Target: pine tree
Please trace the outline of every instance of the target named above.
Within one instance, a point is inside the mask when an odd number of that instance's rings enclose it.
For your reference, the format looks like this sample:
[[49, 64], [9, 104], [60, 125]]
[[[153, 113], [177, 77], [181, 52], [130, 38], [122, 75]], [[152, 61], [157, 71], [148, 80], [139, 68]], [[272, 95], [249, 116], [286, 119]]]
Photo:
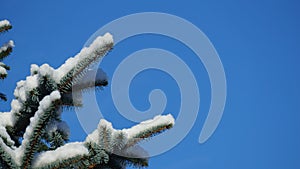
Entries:
[[[7, 77], [7, 70], [8, 70], [11, 68], [2, 62], [12, 51], [14, 44], [12, 40], [9, 41], [9, 42], [5, 44], [0, 47], [0, 79], [3, 79]], [[3, 20], [1, 21], [0, 22], [0, 34], [6, 32], [12, 28], [12, 26], [8, 20]], [[7, 100], [6, 95], [0, 92], [0, 100], [4, 100], [5, 101]]]
[[[174, 124], [174, 120], [171, 115], [157, 116], [153, 119], [128, 129], [118, 130], [114, 129], [108, 121], [101, 119], [96, 130], [87, 136], [84, 142], [69, 142], [69, 129], [67, 124], [61, 119], [61, 114], [65, 107], [78, 107], [82, 106], [80, 95], [83, 91], [96, 87], [100, 88], [109, 84], [104, 72], [98, 71], [95, 81], [91, 82], [89, 78], [86, 78], [89, 73], [91, 65], [95, 63], [112, 49], [113, 45], [113, 37], [108, 33], [103, 36], [99, 36], [89, 47], [84, 48], [74, 57], [70, 58], [62, 65], [57, 70], [46, 64], [39, 66], [33, 64], [30, 69], [31, 75], [26, 77], [26, 79], [18, 82], [14, 94], [15, 98], [11, 103], [11, 112], [0, 113], [0, 168], [25, 169], [33, 168], [36, 169], [60, 169], [64, 168], [68, 169], [72, 168], [77, 169], [83, 168], [108, 169], [123, 169], [128, 166], [143, 167], [148, 166], [148, 159], [144, 150], [138, 146], [138, 143], [159, 133], [171, 128]], [[80, 96], [73, 99], [72, 94], [76, 94]]]

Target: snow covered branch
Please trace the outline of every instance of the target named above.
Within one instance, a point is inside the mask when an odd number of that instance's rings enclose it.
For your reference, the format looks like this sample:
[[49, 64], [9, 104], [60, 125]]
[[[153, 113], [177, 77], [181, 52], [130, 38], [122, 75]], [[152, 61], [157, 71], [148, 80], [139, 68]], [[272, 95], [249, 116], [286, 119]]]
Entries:
[[88, 47], [83, 48], [77, 55], [73, 58], [68, 59], [61, 67], [57, 69], [54, 75], [55, 82], [56, 81], [59, 85], [59, 90], [63, 92], [67, 92], [71, 90], [72, 88], [73, 83], [82, 78], [85, 74], [88, 69], [87, 69], [91, 64], [96, 62], [102, 57], [109, 51], [111, 50], [113, 46], [113, 42], [112, 35], [108, 33], [103, 36], [104, 37], [99, 37]]
[[7, 31], [12, 28], [12, 26], [8, 20], [4, 20], [0, 21], [0, 33], [3, 32]]
[[11, 39], [9, 42], [5, 44], [1, 47], [0, 48], [0, 61], [1, 61], [7, 56], [11, 53], [14, 46], [14, 43]]
[[[10, 40], [10, 41], [2, 46], [2, 48], [0, 45], [0, 79], [3, 79], [7, 77], [7, 70], [11, 69], [10, 68], [10, 67], [3, 63], [2, 62], [4, 58], [5, 58], [11, 53], [14, 46], [14, 44], [12, 40]], [[4, 20], [0, 21], [0, 33], [3, 32], [7, 31], [12, 28], [12, 27], [8, 20]], [[7, 100], [6, 95], [0, 92], [0, 100], [8, 101]]]
[[[86, 157], [89, 153], [88, 149], [86, 147], [83, 143], [77, 142], [72, 142], [74, 143], [69, 143], [52, 151], [43, 152], [37, 155], [33, 162], [33, 168], [63, 168], [62, 166], [66, 165], [65, 167], [70, 167], [71, 163], [67, 160], [70, 160], [74, 162], [76, 161], [75, 158], [82, 160], [83, 157]], [[68, 165], [64, 164], [64, 163], [68, 163]]]
[[[71, 167], [76, 164], [77, 167], [87, 168], [91, 166], [103, 165], [107, 164], [111, 160], [120, 160], [133, 165], [140, 166], [148, 166], [147, 158], [141, 158], [140, 155], [145, 151], [139, 147], [138, 151], [133, 151], [136, 147], [129, 149], [134, 146], [130, 140], [136, 137], [137, 133], [145, 133], [149, 132], [153, 134], [161, 132], [167, 128], [174, 125], [174, 118], [170, 115], [165, 116], [158, 116], [151, 120], [148, 120], [131, 128], [122, 130], [117, 130], [113, 128], [111, 123], [103, 119], [99, 123], [98, 128], [94, 132], [87, 136], [85, 142], [80, 142], [70, 143], [63, 146], [53, 151], [49, 151], [38, 154], [34, 160], [33, 164], [33, 168], [43, 169], [47, 169], [62, 168], [66, 166]], [[154, 127], [156, 126], [160, 126], [160, 130]], [[143, 137], [150, 137], [150, 135], [146, 135], [148, 136]], [[151, 130], [154, 128], [155, 130]]]
[[[11, 111], [6, 113], [0, 113], [0, 168], [27, 169], [31, 168], [36, 169], [84, 168], [106, 168], [111, 169], [120, 168], [124, 168], [128, 165], [139, 167], [143, 167], [148, 166], [148, 162], [147, 153], [140, 147], [137, 144], [141, 141], [153, 136], [170, 128], [174, 125], [174, 118], [170, 115], [158, 116], [151, 120], [147, 120], [128, 129], [118, 130], [113, 128], [112, 124], [104, 119], [100, 120], [97, 128], [93, 133], [89, 134], [84, 142], [67, 143], [70, 132], [66, 123], [62, 121], [61, 116], [62, 107], [69, 106], [75, 107], [81, 105], [80, 94], [84, 91], [96, 87], [106, 86], [108, 83], [106, 74], [101, 69], [97, 70], [88, 69], [95, 63], [111, 50], [113, 45], [113, 40], [111, 35], [108, 33], [103, 36], [100, 36], [88, 47], [83, 48], [76, 56], [67, 60], [63, 65], [56, 69], [46, 64], [40, 66], [33, 64], [30, 69], [31, 75], [24, 80], [19, 81], [14, 92], [15, 99], [11, 103]], [[4, 53], [14, 46], [11, 40], [9, 43], [0, 48], [0, 53]], [[0, 73], [4, 75], [9, 68], [4, 63], [0, 62]], [[9, 22], [3, 21], [0, 24], [0, 29], [9, 26]], [[78, 93], [79, 97], [74, 98], [74, 93]]]
[[38, 110], [35, 114], [30, 120], [30, 124], [26, 129], [22, 143], [23, 144], [19, 147], [23, 155], [22, 160], [22, 168], [27, 169], [25, 168], [30, 168], [31, 161], [36, 151], [37, 146], [40, 141], [42, 133], [45, 129], [51, 118], [56, 112], [59, 106], [60, 105], [56, 102], [60, 100], [60, 94], [58, 91], [54, 91], [48, 96], [44, 97], [44, 99], [40, 102]]

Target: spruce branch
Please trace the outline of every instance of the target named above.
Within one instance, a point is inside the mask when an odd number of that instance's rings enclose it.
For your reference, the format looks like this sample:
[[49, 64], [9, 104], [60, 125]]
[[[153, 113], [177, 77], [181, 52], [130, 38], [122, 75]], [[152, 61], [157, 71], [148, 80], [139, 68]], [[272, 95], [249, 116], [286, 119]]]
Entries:
[[[97, 129], [87, 137], [85, 142], [81, 142], [71, 143], [65, 145], [53, 151], [49, 151], [42, 153], [40, 153], [34, 161], [33, 168], [46, 169], [63, 168], [67, 166], [74, 166], [86, 168], [96, 168], [102, 166], [102, 167], [106, 166], [110, 167], [114, 165], [113, 161], [117, 161], [122, 167], [129, 165], [137, 167], [143, 167], [148, 166], [148, 159], [144, 157], [140, 157], [140, 155], [145, 156], [145, 151], [140, 147], [136, 145], [127, 145], [133, 143], [126, 141], [133, 139], [129, 137], [137, 133], [145, 132], [152, 129], [151, 126], [152, 126], [151, 122], [156, 121], [155, 124], [162, 124], [159, 126], [172, 126], [174, 121], [173, 117], [169, 115], [165, 116], [159, 116], [151, 120], [143, 122], [144, 128], [140, 128], [140, 125], [137, 125], [131, 128], [124, 130], [119, 130], [113, 129], [111, 123], [110, 123], [103, 119], [100, 122]], [[72, 154], [63, 156], [59, 152], [67, 152], [74, 151]], [[157, 128], [156, 130], [151, 132], [153, 133], [157, 132]], [[118, 140], [113, 138], [120, 138]], [[82, 163], [80, 161], [86, 161]]]
[[24, 154], [22, 160], [21, 158], [22, 165], [21, 165], [23, 169], [25, 169], [30, 168], [31, 162], [35, 153], [36, 153], [37, 148], [38, 144], [40, 141], [42, 133], [53, 116], [56, 112], [59, 107], [60, 95], [61, 94], [57, 91], [53, 91], [49, 96], [44, 97], [44, 98], [40, 103], [38, 110], [35, 114], [35, 115], [31, 120], [30, 124], [26, 129], [24, 136], [24, 139], [20, 148], [24, 150]]
[[[113, 42], [111, 34], [107, 34], [102, 37], [98, 37], [89, 47], [82, 49], [80, 53], [73, 58], [67, 60], [66, 63], [57, 69], [54, 69], [47, 64], [41, 66], [31, 65], [31, 75], [24, 80], [17, 83], [17, 86], [14, 92], [15, 98], [11, 103], [12, 109], [9, 113], [0, 113], [0, 165], [7, 168], [26, 169], [32, 168], [37, 169], [84, 168], [96, 168], [124, 169], [128, 166], [140, 167], [144, 167], [148, 166], [148, 162], [147, 153], [137, 144], [140, 142], [174, 126], [174, 119], [171, 115], [159, 116], [141, 123], [128, 129], [118, 130], [113, 128], [112, 124], [103, 119], [100, 121], [96, 130], [88, 136], [84, 142], [79, 142], [67, 143], [69, 135], [68, 128], [61, 119], [61, 115], [62, 107], [67, 106], [72, 107], [81, 105], [81, 93], [94, 87], [101, 87], [107, 85], [107, 75], [101, 70], [97, 71], [94, 82], [92, 76], [89, 76], [92, 70], [89, 69], [93, 63], [99, 60], [112, 48]], [[0, 64], [0, 68], [7, 70], [6, 64]], [[73, 93], [78, 93], [78, 97], [74, 97]]]
[[130, 139], [129, 139], [127, 144], [127, 148], [135, 145], [141, 141], [156, 135], [160, 133], [173, 127], [174, 123], [174, 118], [172, 117], [173, 116], [169, 114], [165, 116], [156, 116], [154, 119], [145, 121], [129, 129], [125, 129], [125, 132], [129, 134]]
[[72, 89], [72, 85], [82, 78], [86, 73], [88, 69], [89, 66], [96, 62], [100, 59], [105, 55], [107, 54], [107, 52], [111, 50], [113, 46], [113, 42], [112, 37], [111, 35], [107, 33], [102, 37], [98, 37], [88, 48], [84, 48], [73, 58], [67, 60], [66, 63], [59, 68], [58, 71], [63, 70], [64, 70], [64, 73], [62, 77], [58, 77], [55, 79], [59, 80], [59, 89], [62, 93], [66, 93], [71, 91]]
[[1, 157], [0, 161], [4, 162], [3, 166], [4, 165], [7, 166], [12, 169], [18, 169], [18, 166], [15, 161], [13, 157], [15, 156], [13, 150], [5, 144], [2, 138], [0, 136], [0, 157]]
[[[10, 41], [2, 46], [0, 46], [0, 79], [5, 79], [7, 76], [7, 70], [11, 69], [10, 68], [10, 67], [1, 62], [3, 61], [4, 57], [5, 58], [11, 53], [14, 46], [14, 43], [11, 39]], [[8, 20], [3, 20], [1, 21], [0, 22], [0, 33], [5, 32], [12, 28], [12, 26]], [[0, 92], [0, 100], [7, 101], [6, 95]]]
[[8, 101], [7, 100], [6, 95], [2, 93], [0, 93], [0, 100]]
[[0, 67], [2, 67], [7, 70], [10, 70], [10, 67], [5, 64], [1, 62], [0, 63]]
[[7, 31], [12, 28], [12, 26], [8, 20], [3, 20], [1, 21], [0, 22], [0, 33]]
[[7, 57], [11, 53], [14, 46], [14, 43], [11, 39], [9, 42], [5, 44], [1, 47], [0, 48], [0, 61], [4, 61], [2, 60]]
[[88, 150], [84, 145], [84, 144], [79, 142], [75, 142], [73, 143], [69, 143], [52, 151], [43, 152], [38, 154], [37, 155], [33, 162], [32, 168], [37, 169], [55, 169], [66, 168], [70, 168], [70, 166], [74, 166], [78, 164], [82, 166], [81, 162], [88, 159], [88, 155], [89, 151]]

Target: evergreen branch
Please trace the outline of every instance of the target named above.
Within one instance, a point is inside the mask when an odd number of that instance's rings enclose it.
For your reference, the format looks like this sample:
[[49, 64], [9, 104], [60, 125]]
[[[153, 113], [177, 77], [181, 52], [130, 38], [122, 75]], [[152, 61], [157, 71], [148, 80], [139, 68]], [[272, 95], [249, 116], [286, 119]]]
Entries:
[[0, 67], [2, 67], [7, 70], [11, 70], [9, 69], [11, 68], [2, 62], [0, 62]]
[[6, 145], [11, 147], [12, 146], [14, 145], [14, 142], [11, 138], [7, 132], [5, 127], [1, 125], [0, 126], [0, 136]]
[[0, 79], [5, 79], [7, 76], [7, 72], [5, 68], [1, 67], [0, 68]]
[[47, 127], [45, 132], [43, 136], [44, 140], [49, 146], [49, 148], [47, 149], [53, 150], [57, 149], [57, 148], [62, 146], [68, 141], [70, 133], [68, 125], [64, 122], [59, 119], [57, 120], [52, 120]]
[[[61, 106], [81, 106], [80, 100], [73, 100], [72, 93], [81, 93], [94, 87], [99, 88], [108, 84], [106, 75], [102, 72], [101, 76], [96, 76], [95, 80], [86, 77], [89, 73], [89, 67], [112, 49], [113, 43], [112, 37], [109, 33], [102, 37], [98, 37], [89, 47], [83, 49], [73, 58], [68, 59], [65, 64], [55, 70], [46, 63], [40, 67], [36, 65], [31, 65], [31, 76], [28, 76], [25, 81], [21, 81], [18, 83], [14, 93], [16, 99], [12, 101], [12, 109], [5, 121], [1, 117], [0, 124], [0, 164], [8, 168], [25, 169], [33, 168], [36, 169], [84, 168], [95, 169], [100, 168], [123, 169], [130, 165], [136, 167], [144, 167], [148, 166], [148, 160], [147, 155], [143, 154], [144, 150], [137, 145], [140, 141], [146, 139], [172, 127], [175, 121], [171, 115], [163, 116], [158, 116], [151, 120], [146, 121], [129, 129], [119, 130], [114, 129], [110, 123], [104, 120], [101, 120], [96, 130], [88, 136], [85, 142], [78, 142], [66, 144], [68, 137], [66, 130], [61, 131], [57, 128], [51, 128], [52, 122], [61, 121], [59, 112]], [[5, 58], [11, 51], [14, 43], [11, 41], [0, 49], [0, 59]], [[2, 73], [10, 68], [9, 67], [0, 62], [0, 66]], [[20, 145], [19, 140], [22, 140], [22, 144]]]
[[125, 131], [129, 136], [128, 135], [129, 139], [128, 142], [126, 146], [127, 148], [137, 144], [139, 142], [146, 139], [156, 135], [164, 131], [173, 127], [174, 123], [174, 118], [169, 114], [170, 115], [160, 116], [156, 116], [154, 119], [145, 121], [129, 129], [125, 129]]
[[81, 107], [82, 105], [82, 93], [84, 92], [88, 92], [88, 91], [93, 89], [97, 89], [101, 90], [104, 85], [105, 87], [108, 83], [106, 73], [101, 69], [95, 70], [91, 70], [89, 69], [83, 77], [75, 83], [73, 84], [72, 89], [72, 90], [65, 92], [62, 97], [63, 105], [66, 107], [71, 108], [72, 106], [77, 107]]
[[21, 161], [22, 165], [22, 169], [25, 169], [30, 168], [31, 162], [36, 151], [41, 138], [42, 133], [48, 123], [53, 115], [58, 110], [59, 106], [58, 102], [60, 98], [60, 95], [58, 91], [54, 91], [48, 96], [44, 97], [44, 98], [40, 103], [38, 110], [31, 121], [29, 126], [28, 126], [24, 135], [24, 139], [20, 148], [25, 151]]
[[[3, 79], [7, 77], [7, 70], [11, 69], [10, 68], [10, 67], [1, 62], [4, 58], [8, 56], [12, 51], [12, 49], [14, 45], [13, 41], [10, 40], [7, 44], [5, 44], [1, 47], [0, 48], [0, 79]], [[1, 21], [0, 22], [0, 33], [3, 32], [7, 31], [12, 28], [12, 27], [9, 21], [7, 20], [3, 20]], [[0, 93], [0, 100], [7, 101], [7, 100], [6, 96], [2, 93]]]
[[74, 142], [76, 143], [70, 143], [60, 147], [55, 150], [51, 151], [43, 152], [37, 155], [33, 162], [33, 163], [32, 167], [36, 169], [53, 169], [68, 168], [78, 165], [83, 166], [82, 162], [89, 159], [88, 155], [89, 151], [84, 144], [79, 142]]
[[96, 62], [100, 59], [105, 55], [107, 54], [107, 52], [111, 50], [113, 46], [113, 42], [112, 37], [110, 34], [106, 34], [102, 37], [98, 37], [88, 48], [84, 48], [73, 58], [67, 60], [65, 64], [60, 67], [57, 71], [57, 77], [55, 78], [59, 84], [59, 89], [62, 93], [66, 93], [71, 91], [72, 87], [72, 85], [82, 78], [85, 74], [87, 72], [87, 68], [92, 64]]
[[95, 87], [98, 88], [102, 88], [100, 87], [105, 86], [109, 83], [108, 82], [107, 78], [108, 79], [106, 74], [103, 70], [99, 68], [98, 70], [89, 69], [86, 73], [82, 78], [77, 80], [77, 82], [73, 84], [72, 91], [73, 92], [80, 92], [91, 89]]
[[14, 105], [15, 109], [12, 109], [12, 114], [15, 120], [14, 127], [9, 133], [12, 137], [16, 144], [16, 146], [20, 146], [19, 139], [19, 138], [23, 136], [24, 133], [26, 128], [29, 124], [30, 122], [30, 118], [34, 116], [36, 111], [38, 110], [39, 102], [41, 100], [46, 96], [50, 94], [52, 91], [56, 90], [56, 85], [54, 81], [47, 75], [42, 76], [39, 74], [37, 74], [32, 76], [28, 76], [25, 81], [21, 81], [17, 83], [17, 86], [14, 92], [14, 94], [17, 99], [12, 101], [12, 105]]
[[[49, 167], [49, 169], [68, 169], [72, 166], [75, 166], [79, 168], [83, 168], [85, 167], [83, 163], [83, 161], [85, 161], [89, 159], [88, 156], [84, 155], [85, 156], [79, 156], [71, 158], [70, 158], [67, 160], [61, 161], [56, 164], [52, 165], [54, 166]], [[48, 167], [44, 167], [41, 169], [45, 169]]]
[[0, 100], [7, 101], [6, 95], [2, 93], [0, 93]]
[[14, 156], [13, 153], [14, 153], [12, 149], [7, 146], [4, 142], [0, 136], [0, 158], [1, 156], [0, 162], [2, 159], [2, 163], [4, 162], [3, 166], [4, 165], [5, 165], [9, 167], [11, 169], [18, 169], [18, 167], [13, 157]]
[[172, 127], [174, 124], [174, 119], [170, 114], [165, 116], [158, 116], [151, 120], [145, 121], [133, 127], [128, 129], [118, 130], [113, 129], [112, 124], [103, 119], [100, 120], [98, 127], [94, 132], [88, 135], [85, 142], [90, 144], [94, 144], [98, 145], [108, 153], [111, 161], [112, 157], [113, 157], [126, 165], [131, 165], [140, 167], [144, 167], [148, 165], [148, 158], [142, 158], [148, 155], [140, 153], [144, 151], [144, 150], [138, 146], [135, 145], [140, 141], [150, 137]]
[[4, 20], [0, 21], [0, 33], [3, 32], [7, 31], [12, 28], [12, 26], [8, 20]]
[[9, 42], [5, 44], [1, 47], [0, 48], [0, 61], [1, 61], [11, 53], [14, 46], [14, 43], [11, 39]]
[[74, 85], [73, 84], [73, 88], [72, 92], [83, 92], [87, 90], [91, 89], [95, 87], [98, 88], [102, 88], [100, 87], [106, 86], [108, 85], [108, 81], [106, 80], [96, 80], [95, 83], [91, 82], [82, 83], [78, 83]]

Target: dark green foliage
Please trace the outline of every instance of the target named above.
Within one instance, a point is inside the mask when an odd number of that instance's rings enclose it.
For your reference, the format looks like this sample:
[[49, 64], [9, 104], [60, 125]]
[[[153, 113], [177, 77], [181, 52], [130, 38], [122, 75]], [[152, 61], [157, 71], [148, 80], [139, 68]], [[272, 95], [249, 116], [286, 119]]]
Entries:
[[[6, 65], [3, 62], [2, 64], [3, 59], [7, 57], [11, 53], [13, 48], [11, 47], [13, 46], [9, 46], [4, 50], [0, 51], [0, 67], [6, 69], [6, 70], [10, 70], [10, 67]], [[0, 29], [0, 33], [6, 32], [7, 31], [11, 29], [12, 27], [13, 26], [9, 24], [7, 25], [1, 26]], [[7, 101], [6, 95], [0, 92], [0, 100]], [[1, 74], [0, 72], [0, 79], [5, 79], [7, 76], [7, 74]], [[0, 47], [1, 49], [1, 45]]]

